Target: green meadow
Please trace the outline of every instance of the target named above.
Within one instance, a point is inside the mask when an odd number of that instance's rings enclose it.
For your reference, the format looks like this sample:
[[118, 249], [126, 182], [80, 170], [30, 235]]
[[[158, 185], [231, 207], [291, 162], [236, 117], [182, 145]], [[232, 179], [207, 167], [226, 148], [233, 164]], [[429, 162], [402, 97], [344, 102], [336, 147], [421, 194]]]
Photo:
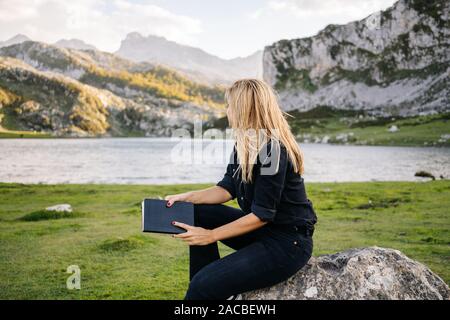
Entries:
[[[312, 142], [321, 141], [327, 136], [327, 143], [338, 144], [371, 145], [410, 146], [450, 146], [450, 113], [409, 117], [381, 117], [377, 118], [371, 117], [362, 112], [350, 110], [338, 110], [325, 107], [318, 107], [314, 109], [306, 112], [294, 111], [290, 113], [291, 117], [288, 118], [293, 132], [297, 134], [298, 140]], [[396, 127], [398, 131], [392, 132], [388, 130], [392, 127]]]
[[28, 131], [7, 130], [0, 128], [0, 139], [3, 138], [7, 139], [8, 138], [28, 138], [26, 139], [33, 138], [53, 138], [50, 134], [38, 132]]
[[[141, 233], [140, 201], [145, 197], [160, 197], [170, 194], [206, 187], [207, 185], [33, 185], [0, 183], [0, 299], [182, 299], [188, 284], [188, 247], [182, 242], [167, 235], [145, 234]], [[313, 202], [319, 219], [314, 237], [314, 256], [320, 255], [357, 247], [378, 246], [398, 249], [410, 257], [427, 265], [448, 283], [450, 282], [450, 180], [416, 182], [319, 183], [306, 184], [309, 197]], [[70, 265], [78, 265], [81, 270], [81, 290], [67, 290], [65, 280], [71, 275], [65, 272]], [[44, 212], [45, 207], [61, 203], [70, 203], [75, 210], [70, 215]], [[222, 256], [233, 251], [221, 245]], [[228, 204], [236, 207], [235, 201]]]

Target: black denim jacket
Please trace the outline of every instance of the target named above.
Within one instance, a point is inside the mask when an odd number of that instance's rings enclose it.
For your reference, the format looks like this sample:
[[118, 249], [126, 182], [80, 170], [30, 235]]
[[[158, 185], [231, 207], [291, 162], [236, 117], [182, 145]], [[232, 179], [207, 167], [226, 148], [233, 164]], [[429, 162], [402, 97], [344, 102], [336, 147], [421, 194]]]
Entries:
[[[281, 144], [268, 142], [266, 145], [267, 154], [270, 158], [269, 162], [267, 157], [261, 161], [260, 156], [254, 166], [253, 170], [253, 178], [251, 183], [244, 183], [241, 178], [236, 150], [236, 146], [231, 155], [230, 160], [223, 178], [223, 179], [216, 184], [229, 192], [233, 199], [237, 198], [238, 203], [241, 209], [246, 213], [252, 213], [259, 217], [262, 221], [267, 221], [276, 224], [287, 224], [301, 226], [313, 226], [318, 220], [311, 201], [307, 197], [303, 178], [299, 174], [294, 172], [293, 166], [288, 156], [286, 148]], [[269, 174], [262, 169], [276, 168]]]

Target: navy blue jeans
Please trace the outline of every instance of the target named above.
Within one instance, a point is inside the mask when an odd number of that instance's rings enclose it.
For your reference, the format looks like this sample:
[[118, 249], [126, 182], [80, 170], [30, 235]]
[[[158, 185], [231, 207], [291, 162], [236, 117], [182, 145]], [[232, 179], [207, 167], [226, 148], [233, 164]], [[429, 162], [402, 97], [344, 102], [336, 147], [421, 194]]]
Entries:
[[[236, 251], [220, 259], [217, 242], [204, 246], [190, 246], [190, 284], [185, 296], [185, 300], [210, 299], [218, 300], [226, 299], [232, 295], [270, 286], [281, 282], [293, 275], [305, 265], [311, 257], [313, 245], [312, 236], [295, 231], [294, 227], [284, 228], [279, 228], [270, 223], [261, 228], [243, 235], [220, 241]], [[242, 210], [223, 205], [195, 205], [194, 209], [195, 215], [195, 226], [212, 229], [231, 222], [245, 215]]]

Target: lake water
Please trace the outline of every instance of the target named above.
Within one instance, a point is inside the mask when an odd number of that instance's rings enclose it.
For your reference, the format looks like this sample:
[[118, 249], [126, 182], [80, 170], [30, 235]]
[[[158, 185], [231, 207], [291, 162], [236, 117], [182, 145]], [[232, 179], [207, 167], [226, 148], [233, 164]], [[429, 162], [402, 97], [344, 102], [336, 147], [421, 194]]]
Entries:
[[[107, 139], [0, 139], [0, 182], [39, 183], [85, 183], [158, 184], [216, 182], [222, 177], [233, 145], [231, 141], [223, 140], [199, 142], [194, 143], [195, 152], [190, 153], [189, 144], [166, 138], [109, 138]], [[438, 176], [450, 177], [450, 148], [379, 147], [365, 146], [343, 146], [320, 144], [301, 144], [305, 159], [305, 180], [309, 182], [376, 181], [421, 180], [413, 176], [417, 170], [426, 170]]]

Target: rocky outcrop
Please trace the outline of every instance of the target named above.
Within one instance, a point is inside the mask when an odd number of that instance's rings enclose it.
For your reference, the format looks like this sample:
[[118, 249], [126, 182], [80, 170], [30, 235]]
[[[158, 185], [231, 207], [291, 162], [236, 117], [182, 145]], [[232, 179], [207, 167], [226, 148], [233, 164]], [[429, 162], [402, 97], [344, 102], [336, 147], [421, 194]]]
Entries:
[[443, 0], [424, 1], [420, 0], [400, 0], [385, 11], [377, 12], [362, 20], [342, 25], [330, 25], [313, 37], [290, 40], [283, 40], [265, 48], [263, 58], [264, 78], [278, 90], [282, 107], [286, 110], [297, 109], [303, 111], [312, 109], [318, 106], [328, 106], [340, 109], [350, 109], [367, 110], [372, 114], [385, 116], [395, 114], [406, 116], [446, 111], [450, 111], [450, 56], [449, 52], [450, 48], [450, 2]]
[[330, 255], [326, 255], [311, 258], [307, 265], [295, 275], [284, 282], [269, 288], [243, 293], [243, 299], [317, 299], [350, 300], [357, 299], [372, 300], [379, 299], [388, 300], [392, 299], [397, 300], [416, 299], [420, 300], [431, 299], [450, 299], [450, 289], [444, 281], [422, 264], [407, 257], [398, 250], [375, 247], [354, 249]]

